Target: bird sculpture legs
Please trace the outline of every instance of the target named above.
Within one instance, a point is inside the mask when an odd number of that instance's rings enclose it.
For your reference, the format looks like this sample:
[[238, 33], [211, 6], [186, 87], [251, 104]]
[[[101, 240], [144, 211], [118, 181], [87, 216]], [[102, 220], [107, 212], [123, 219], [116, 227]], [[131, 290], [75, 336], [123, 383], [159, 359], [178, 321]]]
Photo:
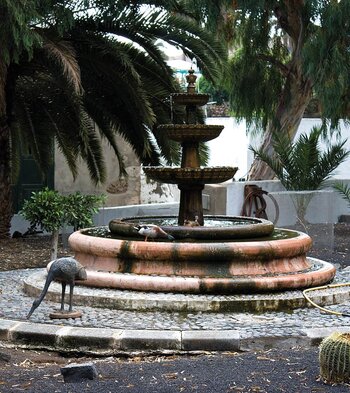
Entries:
[[[64, 301], [65, 297], [66, 283], [64, 282], [61, 283], [62, 287], [61, 302], [61, 306], [60, 311], [63, 312], [64, 312]], [[74, 283], [70, 283], [69, 303], [69, 307], [68, 311], [71, 312], [72, 312], [72, 301], [73, 297]]]
[[73, 293], [75, 282], [69, 282], [70, 291], [69, 292], [69, 307], [67, 311], [65, 311], [64, 306], [65, 295], [67, 283], [62, 281], [61, 284], [62, 288], [61, 299], [61, 303], [60, 310], [50, 313], [49, 315], [51, 319], [58, 319], [73, 318], [77, 318], [81, 316], [83, 314], [79, 311], [73, 311], [73, 307], [72, 303], [73, 297]]

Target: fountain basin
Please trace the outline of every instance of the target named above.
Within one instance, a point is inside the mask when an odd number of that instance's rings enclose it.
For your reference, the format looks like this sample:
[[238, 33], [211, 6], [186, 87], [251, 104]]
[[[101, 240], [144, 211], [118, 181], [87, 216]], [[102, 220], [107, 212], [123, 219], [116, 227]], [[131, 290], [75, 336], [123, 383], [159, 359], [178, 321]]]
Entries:
[[306, 255], [312, 244], [310, 237], [303, 233], [293, 231], [292, 237], [273, 240], [205, 242], [170, 242], [150, 241], [146, 242], [141, 240], [102, 238], [85, 235], [84, 230], [73, 233], [69, 239], [70, 246], [74, 250], [76, 259], [88, 269], [88, 279], [83, 285], [130, 289], [144, 291], [198, 293], [246, 293], [287, 290], [321, 285], [332, 280], [335, 274], [335, 269], [331, 264], [327, 264], [315, 270]]

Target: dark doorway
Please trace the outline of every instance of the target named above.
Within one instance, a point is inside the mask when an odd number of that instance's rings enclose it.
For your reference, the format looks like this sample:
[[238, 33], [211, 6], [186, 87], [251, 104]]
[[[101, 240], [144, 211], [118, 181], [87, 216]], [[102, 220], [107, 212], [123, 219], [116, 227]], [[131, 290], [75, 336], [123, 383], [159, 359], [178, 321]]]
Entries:
[[30, 198], [32, 192], [38, 191], [46, 187], [53, 189], [54, 187], [54, 165], [52, 165], [47, 169], [47, 173], [43, 176], [38, 167], [31, 153], [29, 152], [22, 152], [20, 160], [20, 171], [16, 183], [12, 187], [12, 195], [13, 213], [17, 213], [22, 208], [24, 200]]

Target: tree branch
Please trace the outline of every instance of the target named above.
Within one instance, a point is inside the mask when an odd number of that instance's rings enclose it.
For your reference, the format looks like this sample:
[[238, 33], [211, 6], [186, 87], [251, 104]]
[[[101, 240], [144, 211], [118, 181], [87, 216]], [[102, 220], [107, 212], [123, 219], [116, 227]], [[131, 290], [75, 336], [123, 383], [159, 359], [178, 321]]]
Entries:
[[275, 57], [268, 55], [262, 54], [258, 54], [258, 59], [269, 62], [271, 64], [277, 67], [277, 68], [281, 73], [284, 76], [288, 76], [290, 73], [290, 68], [281, 62], [276, 59]]

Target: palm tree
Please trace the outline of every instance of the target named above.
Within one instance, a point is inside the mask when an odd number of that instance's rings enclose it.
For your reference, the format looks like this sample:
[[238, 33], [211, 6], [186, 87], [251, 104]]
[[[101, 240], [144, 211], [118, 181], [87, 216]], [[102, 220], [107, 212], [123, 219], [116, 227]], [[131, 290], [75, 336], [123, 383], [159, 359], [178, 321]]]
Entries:
[[338, 192], [339, 192], [342, 198], [347, 202], [349, 207], [350, 207], [350, 187], [349, 185], [339, 181], [338, 181], [333, 184], [333, 188]]
[[[277, 155], [273, 158], [265, 152], [263, 148], [257, 149], [250, 146], [256, 157], [266, 163], [274, 172], [286, 190], [299, 191], [316, 190], [322, 188], [333, 172], [350, 154], [344, 147], [346, 140], [328, 146], [327, 151], [322, 151], [320, 144], [320, 138], [322, 134], [322, 127], [314, 127], [311, 130], [309, 134], [301, 134], [294, 143], [285, 133], [277, 133], [273, 134], [273, 147]], [[312, 197], [312, 193], [296, 193], [293, 202], [295, 206], [299, 220], [305, 229], [305, 214]]]
[[[77, 161], [80, 157], [86, 162], [92, 179], [97, 183], [104, 181], [105, 169], [100, 140], [106, 138], [119, 159], [121, 175], [126, 173], [118, 148], [118, 135], [123, 136], [131, 145], [142, 163], [156, 165], [163, 161], [170, 163], [178, 160], [178, 147], [156, 131], [157, 121], [169, 123], [170, 111], [166, 99], [177, 87], [172, 71], [166, 64], [164, 55], [156, 44], [159, 39], [179, 47], [189, 56], [196, 59], [204, 74], [211, 79], [216, 78], [224, 55], [221, 45], [195, 23], [180, 15], [168, 12], [166, 8], [173, 7], [176, 2], [156, 1], [137, 2], [115, 1], [72, 1], [63, 6], [61, 1], [46, 2], [42, 0], [21, 1], [16, 2], [6, 1], [0, 8], [0, 33], [4, 33], [0, 45], [0, 161], [0, 238], [8, 235], [11, 217], [10, 175], [18, 170], [19, 148], [29, 148], [44, 173], [52, 160], [51, 148], [53, 139], [64, 155], [73, 174], [77, 176]], [[156, 3], [158, 7], [139, 8], [144, 3], [149, 4]]]

